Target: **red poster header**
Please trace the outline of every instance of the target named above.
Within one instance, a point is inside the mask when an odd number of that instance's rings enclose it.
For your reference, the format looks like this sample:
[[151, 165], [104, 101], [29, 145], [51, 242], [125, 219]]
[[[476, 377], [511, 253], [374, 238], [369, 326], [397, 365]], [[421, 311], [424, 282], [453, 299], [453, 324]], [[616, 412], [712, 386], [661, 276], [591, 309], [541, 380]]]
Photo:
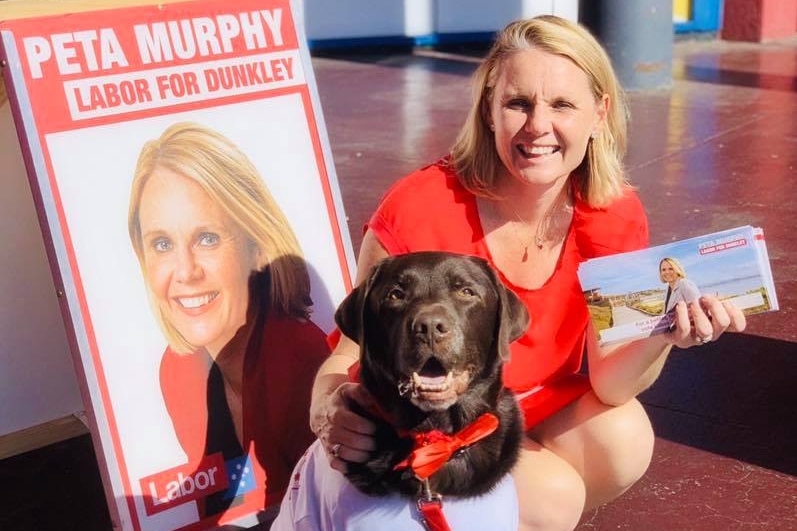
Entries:
[[0, 29], [13, 32], [31, 104], [47, 122], [37, 124], [43, 133], [105, 123], [103, 118], [114, 116], [113, 121], [163, 112], [164, 107], [196, 105], [200, 102], [292, 87], [305, 82], [298, 50], [297, 36], [288, 0], [270, 2], [265, 10], [260, 0], [241, 0], [231, 6], [225, 2], [191, 2], [84, 13], [78, 17], [62, 16], [16, 20], [0, 24]]

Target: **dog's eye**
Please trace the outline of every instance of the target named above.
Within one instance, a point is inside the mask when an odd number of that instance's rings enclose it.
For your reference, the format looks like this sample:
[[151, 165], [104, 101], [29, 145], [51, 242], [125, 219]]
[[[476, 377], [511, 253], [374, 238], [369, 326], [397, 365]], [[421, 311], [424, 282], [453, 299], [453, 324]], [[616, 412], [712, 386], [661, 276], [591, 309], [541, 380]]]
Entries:
[[405, 297], [405, 293], [401, 289], [397, 288], [392, 288], [394, 289], [389, 290], [386, 295], [386, 299], [395, 301], [396, 300], [403, 300]]
[[459, 291], [461, 295], [468, 296], [466, 297], [471, 297], [476, 295], [476, 292], [472, 289], [468, 287], [461, 287]]

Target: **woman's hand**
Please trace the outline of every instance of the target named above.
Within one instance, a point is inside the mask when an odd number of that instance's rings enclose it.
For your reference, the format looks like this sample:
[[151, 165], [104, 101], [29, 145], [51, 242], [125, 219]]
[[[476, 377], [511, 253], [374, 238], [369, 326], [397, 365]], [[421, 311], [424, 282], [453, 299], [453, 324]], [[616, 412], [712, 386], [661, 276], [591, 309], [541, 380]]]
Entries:
[[369, 420], [352, 411], [351, 405], [354, 401], [367, 411], [373, 401], [371, 395], [359, 383], [343, 383], [327, 396], [316, 414], [311, 420], [311, 427], [316, 436], [321, 440], [329, 458], [331, 467], [345, 474], [347, 462], [365, 462], [375, 448], [373, 434], [376, 426]]
[[746, 319], [742, 311], [729, 301], [722, 301], [712, 296], [702, 296], [699, 300], [688, 304], [681, 302], [677, 303], [673, 320], [674, 330], [668, 334], [668, 341], [679, 348], [687, 348], [697, 345], [702, 345], [716, 340], [727, 330], [738, 332], [743, 331], [746, 326]]
[[606, 404], [613, 405], [624, 404], [649, 387], [658, 377], [673, 345], [684, 349], [716, 340], [727, 330], [742, 332], [746, 325], [745, 315], [733, 303], [719, 301], [716, 297], [704, 296], [690, 305], [679, 301], [675, 308], [672, 331], [664, 334], [657, 334], [633, 341], [600, 347], [591, 324], [587, 334], [590, 375], [590, 380], [597, 397]]

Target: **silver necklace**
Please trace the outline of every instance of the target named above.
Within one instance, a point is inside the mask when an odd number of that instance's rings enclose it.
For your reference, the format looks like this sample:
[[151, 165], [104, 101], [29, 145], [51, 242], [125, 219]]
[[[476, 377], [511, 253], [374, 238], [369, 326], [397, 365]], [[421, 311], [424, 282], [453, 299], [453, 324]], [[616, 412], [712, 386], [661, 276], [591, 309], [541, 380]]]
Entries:
[[[523, 252], [521, 258], [521, 262], [526, 262], [529, 256], [528, 251], [529, 246], [533, 240], [534, 246], [541, 251], [545, 243], [548, 239], [553, 217], [559, 205], [563, 200], [567, 205], [567, 199], [569, 195], [567, 188], [564, 188], [549, 207], [536, 229], [532, 239], [527, 241], [521, 238], [520, 234], [514, 226], [513, 229], [517, 238], [521, 245]], [[510, 209], [521, 224], [529, 223], [521, 217], [517, 211], [511, 204], [507, 203]]]
[[[550, 213], [550, 209], [546, 213], [542, 221], [538, 225], [532, 239], [527, 241], [522, 238], [516, 227], [512, 227], [513, 231], [521, 246], [523, 253], [522, 251], [521, 261], [525, 263], [528, 259], [528, 251], [529, 245], [533, 242], [535, 247], [540, 251], [543, 247], [544, 243], [543, 226]], [[514, 214], [520, 223], [524, 224], [527, 223], [511, 205], [508, 205], [510, 209]]]

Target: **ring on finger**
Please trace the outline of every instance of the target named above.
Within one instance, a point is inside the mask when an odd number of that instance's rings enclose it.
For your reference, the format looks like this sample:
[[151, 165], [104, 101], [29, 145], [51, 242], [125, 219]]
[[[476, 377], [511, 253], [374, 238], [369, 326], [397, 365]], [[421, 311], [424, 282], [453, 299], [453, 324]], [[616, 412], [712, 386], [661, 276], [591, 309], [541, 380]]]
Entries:
[[713, 337], [712, 335], [709, 335], [704, 337], [702, 336], [697, 336], [696, 339], [697, 343], [701, 345], [708, 343], [712, 341]]
[[330, 453], [334, 458], [338, 458], [339, 456], [340, 449], [343, 445], [340, 443], [335, 443], [330, 449]]

